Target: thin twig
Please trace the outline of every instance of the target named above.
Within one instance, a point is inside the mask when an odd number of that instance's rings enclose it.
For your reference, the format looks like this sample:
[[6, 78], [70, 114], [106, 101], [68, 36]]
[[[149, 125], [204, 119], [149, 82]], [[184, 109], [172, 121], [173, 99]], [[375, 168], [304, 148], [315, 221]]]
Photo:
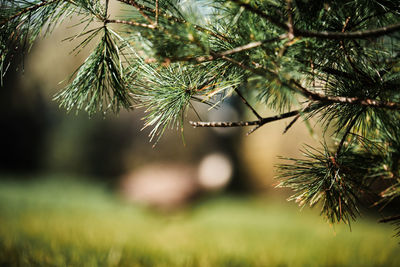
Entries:
[[381, 101], [374, 99], [363, 99], [356, 97], [331, 96], [329, 96], [313, 92], [310, 91], [303, 87], [297, 82], [292, 80], [291, 81], [302, 94], [311, 100], [316, 101], [327, 103], [343, 103], [347, 104], [360, 105], [370, 107], [383, 108], [396, 110], [400, 110], [400, 103], [394, 102], [385, 101]]
[[[265, 124], [270, 122], [273, 121], [288, 118], [293, 116], [297, 116], [296, 117], [291, 123], [293, 126], [294, 121], [296, 121], [299, 116], [304, 113], [310, 112], [314, 110], [319, 108], [320, 106], [319, 104], [315, 104], [313, 105], [309, 104], [308, 106], [301, 110], [297, 110], [285, 113], [271, 117], [267, 118], [263, 118], [261, 121], [261, 123], [252, 129], [246, 134], [247, 136], [251, 134]], [[286, 127], [286, 128], [288, 131], [288, 127]]]
[[247, 135], [245, 136], [248, 136], [254, 132], [261, 127], [261, 125], [257, 125], [257, 126], [253, 128], [245, 134]]
[[296, 110], [289, 112], [285, 113], [274, 116], [262, 118], [260, 120], [250, 121], [238, 121], [234, 122], [230, 121], [226, 122], [196, 122], [190, 121], [189, 123], [194, 127], [220, 127], [224, 128], [229, 127], [236, 127], [253, 126], [255, 125], [259, 127], [263, 126], [265, 124], [283, 119], [284, 119], [295, 116], [301, 112], [304, 112], [304, 110]]
[[[301, 109], [300, 109], [298, 110], [291, 111], [274, 116], [265, 118], [264, 117], [261, 121], [261, 125], [275, 121], [284, 119], [289, 118], [295, 116], [300, 113], [305, 111]], [[308, 108], [307, 110], [309, 110]]]
[[248, 102], [237, 88], [234, 88], [234, 90], [238, 96], [242, 99], [243, 103], [248, 107], [259, 120], [262, 120], [262, 118], [257, 112]]
[[155, 0], [155, 24], [158, 25], [159, 11], [159, 0]]
[[287, 4], [288, 18], [288, 25], [287, 23], [288, 28], [288, 32], [289, 40], [295, 39], [294, 38], [294, 26], [292, 10], [292, 0], [287, 0]]
[[283, 34], [276, 37], [260, 41], [252, 42], [242, 46], [240, 46], [223, 52], [217, 53], [221, 56], [225, 56], [248, 50], [264, 45], [270, 43], [277, 41], [282, 40], [288, 37], [288, 35], [287, 34]]
[[271, 42], [282, 40], [288, 37], [288, 35], [287, 34], [283, 34], [279, 36], [274, 38], [273, 38], [260, 41], [252, 42], [245, 45], [241, 46], [221, 52], [213, 52], [212, 55], [197, 56], [197, 57], [190, 56], [178, 58], [173, 58], [170, 60], [174, 62], [179, 61], [193, 61], [199, 63], [210, 61], [229, 55], [245, 51], [256, 48]]
[[290, 128], [294, 125], [296, 121], [300, 118], [301, 114], [297, 114], [293, 119], [285, 128], [283, 132], [283, 134], [287, 133]]
[[255, 68], [251, 67], [240, 62], [232, 58], [225, 56], [221, 56], [221, 59], [232, 63], [242, 69], [245, 70], [249, 71], [257, 75], [265, 77], [264, 76], [267, 74], [271, 74], [275, 76], [277, 75], [271, 71], [268, 70], [263, 68], [264, 69]]
[[106, 20], [107, 21], [108, 16], [109, 4], [109, 0], [106, 0], [105, 5], [105, 19], [103, 23], [103, 24], [105, 28], [107, 24]]
[[258, 125], [260, 124], [260, 120], [257, 120], [253, 121], [233, 121], [213, 122], [197, 122], [191, 121], [189, 122], [194, 128], [199, 127], [219, 127], [223, 128], [234, 127], [238, 127], [251, 126]]
[[281, 48], [278, 55], [281, 57], [286, 53], [287, 48], [295, 42], [294, 39], [294, 30], [293, 32], [294, 24], [292, 10], [292, 0], [286, 0], [287, 5], [286, 6], [287, 11], [288, 15], [288, 22], [286, 23], [288, 30], [287, 37], [288, 35], [288, 41], [284, 43], [284, 44]]
[[361, 108], [363, 109], [357, 114], [356, 115], [352, 120], [348, 126], [339, 144], [335, 153], [335, 157], [336, 159], [339, 155], [347, 137], [353, 127], [357, 121], [357, 120], [361, 114], [365, 111], [365, 108]]
[[131, 20], [129, 21], [114, 19], [110, 20], [109, 19], [105, 20], [105, 23], [113, 23], [124, 24], [139, 27], [151, 29], [154, 29], [158, 27], [153, 24], [149, 24], [139, 23]]
[[154, 24], [153, 20], [151, 20], [151, 19], [148, 15], [144, 13], [144, 9], [141, 4], [140, 6], [135, 0], [126, 0], [128, 1], [123, 1], [123, 2], [128, 4], [136, 8], [141, 15], [151, 24]]

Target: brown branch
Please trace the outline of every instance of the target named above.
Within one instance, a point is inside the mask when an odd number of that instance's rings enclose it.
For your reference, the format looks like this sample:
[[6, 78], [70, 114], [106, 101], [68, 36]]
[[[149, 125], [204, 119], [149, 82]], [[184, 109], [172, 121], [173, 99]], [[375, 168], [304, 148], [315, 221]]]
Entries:
[[262, 120], [262, 118], [257, 112], [248, 102], [237, 88], [234, 89], [237, 94], [242, 100], [244, 104], [248, 107], [259, 120]]
[[128, 1], [124, 1], [124, 3], [130, 3], [128, 4], [136, 8], [141, 15], [151, 24], [155, 24], [154, 23], [147, 14], [144, 13], [144, 9], [142, 5], [139, 5], [136, 1], [132, 0], [126, 0]]
[[259, 47], [268, 43], [281, 40], [287, 38], [288, 36], [287, 34], [283, 34], [279, 36], [274, 38], [273, 38], [260, 41], [252, 42], [245, 45], [241, 46], [235, 48], [220, 52], [211, 52], [212, 55], [197, 56], [191, 56], [176, 58], [172, 58], [171, 60], [172, 62], [181, 61], [192, 61], [198, 63], [200, 63], [214, 60], [229, 55], [245, 51]]
[[105, 19], [103, 23], [104, 27], [106, 27], [107, 23], [107, 21], [106, 23], [108, 15], [109, 7], [109, 0], [106, 0], [105, 3], [105, 15], [104, 17]]
[[287, 133], [290, 128], [294, 125], [296, 121], [300, 118], [301, 114], [297, 114], [293, 119], [285, 128], [283, 132], [283, 134]]
[[297, 82], [292, 80], [291, 82], [295, 85], [295, 88], [299, 90], [302, 94], [311, 100], [316, 101], [327, 103], [343, 103], [348, 104], [359, 105], [369, 107], [383, 108], [396, 110], [400, 110], [400, 103], [394, 102], [375, 100], [377, 99], [363, 99], [356, 97], [331, 96], [329, 96], [313, 92], [312, 92], [303, 87]]
[[106, 19], [108, 20], [105, 20], [105, 23], [111, 23], [124, 24], [139, 27], [151, 29], [153, 29], [157, 28], [157, 26], [153, 24], [148, 24], [140, 23], [130, 20], [132, 21], [118, 20], [114, 19], [110, 20]]
[[288, 32], [289, 40], [295, 39], [294, 38], [294, 26], [292, 10], [292, 0], [287, 0], [287, 4], [288, 18], [288, 25], [287, 23], [288, 28]]
[[[293, 32], [294, 36], [299, 37], [311, 37], [325, 39], [356, 39], [375, 38], [395, 32], [400, 30], [400, 23], [390, 25], [375, 29], [367, 30], [363, 31], [345, 32], [316, 31], [310, 31], [298, 29], [293, 26]], [[245, 3], [240, 0], [231, 0], [251, 12], [260, 16], [278, 27], [287, 31], [291, 31], [290, 30], [288, 25], [273, 17], [254, 7], [249, 4]]]
[[155, 24], [158, 25], [159, 15], [159, 0], [155, 0]]
[[190, 121], [189, 123], [194, 127], [220, 127], [224, 128], [229, 127], [237, 127], [252, 126], [256, 125], [260, 127], [261, 126], [268, 123], [295, 116], [301, 112], [304, 112], [304, 110], [297, 110], [289, 112], [270, 117], [261, 118], [260, 120], [250, 121], [243, 121], [231, 122], [233, 121], [225, 122], [196, 122]]
[[261, 127], [260, 123], [259, 125], [257, 125], [245, 134], [247, 135], [245, 136], [248, 136], [254, 132]]
[[245, 45], [241, 46], [228, 50], [221, 52], [218, 53], [218, 55], [223, 56], [225, 56], [237, 53], [259, 47], [268, 43], [269, 43], [281, 40], [287, 38], [288, 36], [287, 34], [283, 34], [279, 36], [274, 38], [273, 38], [260, 41], [252, 42]]
[[191, 121], [189, 122], [194, 128], [199, 127], [219, 127], [223, 128], [232, 127], [241, 127], [248, 126], [259, 125], [260, 124], [260, 120], [255, 120], [257, 121], [240, 121], [232, 122], [234, 121], [216, 122], [197, 122]]
[[42, 1], [42, 2], [32, 6], [26, 8], [22, 10], [8, 18], [7, 18], [0, 23], [0, 25], [3, 25], [12, 20], [28, 12], [31, 12], [36, 10], [40, 8], [41, 7], [54, 3], [59, 1], [61, 0], [52, 0], [48, 1]]
[[248, 66], [232, 58], [226, 56], [222, 56], [221, 59], [232, 63], [238, 67], [244, 70], [249, 71], [257, 75], [259, 75], [263, 77], [267, 74], [271, 74], [275, 76], [277, 75], [271, 71], [268, 70], [263, 68], [264, 69], [255, 68]]
[[342, 32], [346, 32], [345, 31], [350, 21], [351, 17], [350, 16], [346, 18], [344, 25], [342, 29]]
[[199, 127], [217, 127], [224, 128], [231, 127], [235, 127], [256, 126], [247, 133], [247, 136], [264, 125], [272, 122], [296, 116], [297, 119], [302, 113], [307, 113], [319, 108], [322, 105], [318, 104], [313, 105], [309, 105], [302, 109], [288, 112], [273, 116], [269, 117], [262, 118], [258, 120], [250, 121], [239, 121], [233, 122], [235, 121], [215, 122], [197, 122], [191, 121], [189, 122], [194, 128]]

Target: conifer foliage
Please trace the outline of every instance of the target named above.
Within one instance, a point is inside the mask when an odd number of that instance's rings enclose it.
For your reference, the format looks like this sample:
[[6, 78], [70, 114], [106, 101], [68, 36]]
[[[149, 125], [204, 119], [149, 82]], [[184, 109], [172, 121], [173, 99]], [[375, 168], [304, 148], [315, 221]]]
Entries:
[[[79, 17], [83, 31], [69, 39], [77, 43], [76, 52], [90, 43], [95, 43], [92, 53], [71, 77], [68, 86], [54, 98], [68, 110], [86, 110], [89, 114], [142, 107], [146, 110], [145, 127], [152, 127], [151, 138], [157, 142], [167, 128], [182, 129], [186, 113], [193, 101], [214, 105], [230, 95], [238, 95], [257, 119], [250, 121], [207, 122], [190, 122], [193, 127], [251, 127], [249, 134], [271, 122], [291, 118], [285, 132], [294, 124], [313, 118], [325, 129], [333, 130], [333, 135], [325, 135], [320, 147], [305, 147], [303, 159], [285, 159], [286, 163], [278, 166], [279, 186], [292, 188], [295, 193], [291, 198], [302, 206], [319, 204], [322, 213], [331, 223], [342, 222], [349, 224], [360, 214], [360, 203], [375, 193], [374, 204], [383, 207], [400, 196], [400, 5], [398, 0], [350, 0], [328, 1], [294, 0], [212, 0], [191, 2], [174, 0], [0, 0], [1, 7], [0, 16], [0, 67], [2, 79], [18, 47], [30, 48], [37, 38], [48, 34], [66, 18]], [[249, 102], [274, 109], [276, 116], [261, 117]], [[400, 214], [381, 219], [396, 225], [400, 225]], [[121, 10], [115, 14], [109, 11], [110, 2], [118, 2]]]

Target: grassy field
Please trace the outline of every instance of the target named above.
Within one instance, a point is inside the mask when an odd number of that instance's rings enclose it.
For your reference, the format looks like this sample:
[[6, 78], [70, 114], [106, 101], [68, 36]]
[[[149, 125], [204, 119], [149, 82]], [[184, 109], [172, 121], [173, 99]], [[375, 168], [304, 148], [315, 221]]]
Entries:
[[319, 217], [317, 211], [304, 210], [300, 212], [294, 204], [279, 200], [253, 198], [221, 197], [196, 204], [192, 208], [166, 215], [157, 213], [127, 204], [100, 185], [68, 179], [59, 180], [43, 179], [32, 182], [16, 183], [9, 180], [0, 182], [0, 266], [400, 266], [399, 240], [392, 238], [394, 232], [392, 227], [364, 219], [354, 224], [351, 233], [348, 227], [340, 225], [330, 226]]

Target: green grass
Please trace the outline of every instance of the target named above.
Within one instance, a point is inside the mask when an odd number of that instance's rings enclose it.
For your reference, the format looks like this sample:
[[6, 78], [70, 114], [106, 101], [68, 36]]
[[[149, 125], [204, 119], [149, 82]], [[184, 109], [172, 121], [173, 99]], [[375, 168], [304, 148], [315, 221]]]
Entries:
[[0, 266], [397, 266], [400, 262], [398, 239], [393, 238], [393, 227], [382, 224], [377, 224], [375, 220], [361, 220], [352, 226], [352, 233], [347, 226], [340, 225], [330, 226], [319, 217], [317, 211], [304, 210], [300, 212], [294, 205], [283, 200], [226, 197], [216, 198], [200, 203], [189, 209], [171, 214], [161, 214], [126, 204], [101, 186], [87, 182], [82, 183], [76, 180], [44, 179], [21, 183], [0, 181]]

